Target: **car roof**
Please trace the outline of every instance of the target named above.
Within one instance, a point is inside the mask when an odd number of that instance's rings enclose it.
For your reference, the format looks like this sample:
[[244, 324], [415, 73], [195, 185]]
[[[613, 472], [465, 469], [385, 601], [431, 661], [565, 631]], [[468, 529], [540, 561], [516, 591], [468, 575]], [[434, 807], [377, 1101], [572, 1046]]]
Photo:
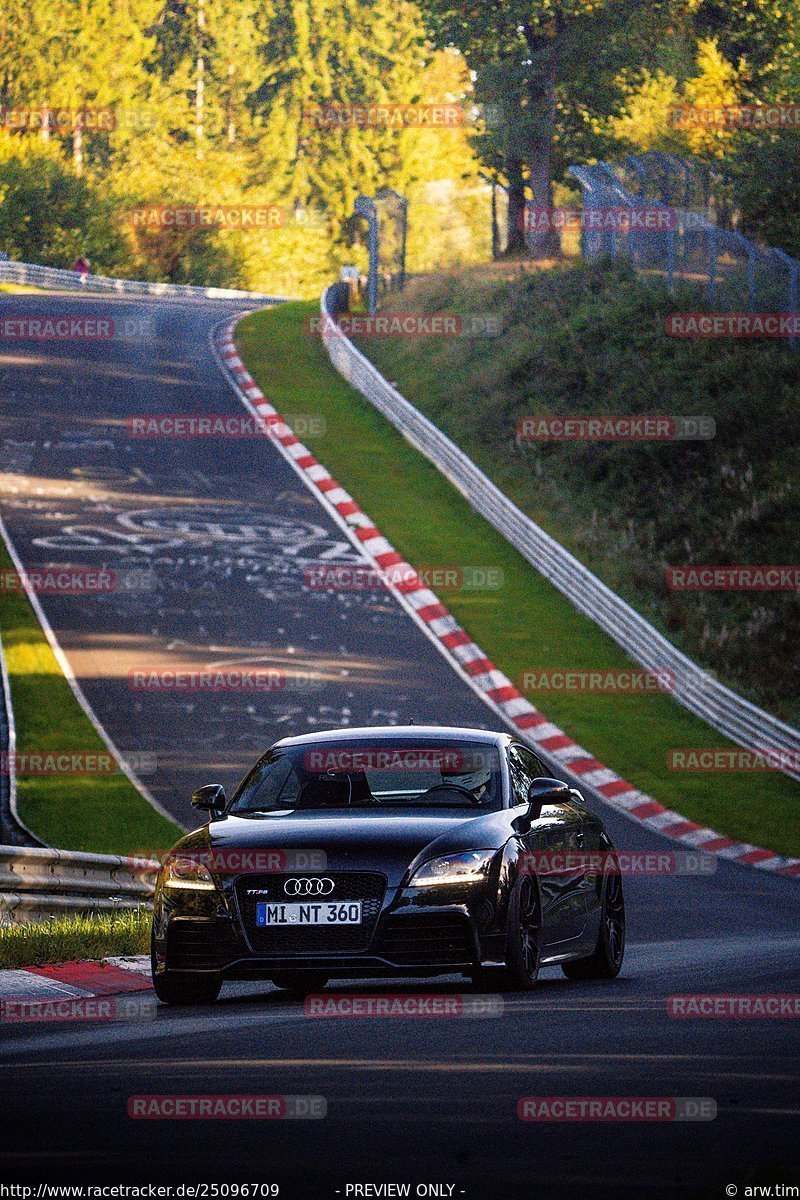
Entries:
[[507, 733], [488, 730], [430, 725], [392, 725], [384, 726], [351, 727], [313, 732], [286, 738], [274, 743], [274, 747], [285, 747], [363, 740], [368, 738], [407, 739], [411, 741], [422, 738], [453, 742], [464, 741], [477, 741], [504, 747], [511, 739]]

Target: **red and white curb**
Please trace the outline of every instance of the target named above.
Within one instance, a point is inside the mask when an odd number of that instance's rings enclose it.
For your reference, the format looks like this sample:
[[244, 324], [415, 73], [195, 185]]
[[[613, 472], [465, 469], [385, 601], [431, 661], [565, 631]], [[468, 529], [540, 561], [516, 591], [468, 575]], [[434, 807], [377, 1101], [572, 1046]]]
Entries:
[[132, 956], [41, 965], [15, 969], [0, 970], [0, 1021], [21, 1021], [27, 1019], [70, 1019], [86, 1011], [85, 1001], [145, 992], [151, 989], [149, 956]]
[[632, 786], [573, 740], [531, 704], [485, 654], [385, 538], [366, 514], [299, 439], [258, 387], [236, 352], [233, 334], [241, 315], [215, 329], [215, 346], [218, 359], [246, 407], [261, 420], [280, 452], [382, 575], [390, 589], [479, 696], [510, 726], [533, 746], [553, 756], [578, 784], [591, 790], [599, 799], [647, 828], [699, 851], [781, 875], [800, 878], [800, 859], [784, 857], [769, 850], [738, 842], [688, 820]]

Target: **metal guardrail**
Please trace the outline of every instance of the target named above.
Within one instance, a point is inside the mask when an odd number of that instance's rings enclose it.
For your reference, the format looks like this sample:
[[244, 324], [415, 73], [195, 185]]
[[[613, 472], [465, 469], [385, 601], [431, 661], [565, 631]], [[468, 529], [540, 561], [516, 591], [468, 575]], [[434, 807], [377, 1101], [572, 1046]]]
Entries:
[[476, 510], [521, 553], [525, 559], [620, 646], [633, 661], [649, 671], [666, 673], [674, 682], [673, 699], [735, 743], [747, 749], [782, 756], [782, 770], [791, 777], [800, 781], [800, 732], [732, 691], [693, 662], [505, 496], [477, 466], [444, 434], [384, 379], [374, 365], [358, 350], [335, 323], [336, 304], [341, 304], [341, 293], [328, 288], [321, 299], [323, 341], [333, 365], [341, 375], [379, 410], [411, 443], [442, 472]]
[[148, 904], [153, 894], [159, 863], [155, 861], [44, 848], [21, 848], [0, 845], [0, 921], [13, 924], [42, 919], [50, 915], [131, 910]]
[[60, 290], [95, 292], [124, 295], [142, 295], [165, 298], [205, 299], [219, 301], [240, 300], [258, 300], [270, 303], [285, 303], [288, 298], [241, 290], [123, 279], [94, 275], [83, 275], [78, 272], [56, 268], [10, 261], [0, 261], [0, 283], [6, 283]]

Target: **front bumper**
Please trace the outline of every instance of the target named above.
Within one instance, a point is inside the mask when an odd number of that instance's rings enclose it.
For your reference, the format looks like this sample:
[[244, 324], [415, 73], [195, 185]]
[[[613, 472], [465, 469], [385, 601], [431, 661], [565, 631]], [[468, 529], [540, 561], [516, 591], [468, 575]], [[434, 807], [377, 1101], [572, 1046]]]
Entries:
[[[265, 946], [251, 919], [246, 919], [247, 903], [242, 901], [243, 888], [251, 880], [233, 880], [216, 893], [194, 893], [160, 890], [155, 899], [154, 946], [157, 970], [221, 972], [225, 978], [265, 978], [282, 971], [316, 971], [335, 978], [468, 972], [477, 965], [503, 962], [505, 934], [498, 926], [496, 907], [487, 896], [487, 884], [421, 889], [386, 888], [385, 883], [373, 918], [356, 943], [324, 937], [337, 931], [322, 928], [316, 936], [306, 936], [309, 930], [295, 931], [279, 945]], [[305, 938], [303, 946], [291, 944]]]

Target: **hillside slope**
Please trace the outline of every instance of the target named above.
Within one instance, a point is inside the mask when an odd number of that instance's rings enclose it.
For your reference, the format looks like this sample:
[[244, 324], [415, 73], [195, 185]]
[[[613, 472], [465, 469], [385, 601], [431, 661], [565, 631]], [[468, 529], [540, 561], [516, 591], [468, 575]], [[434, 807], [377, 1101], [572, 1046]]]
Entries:
[[[667, 565], [797, 564], [800, 522], [800, 441], [797, 418], [800, 353], [778, 343], [715, 340], [691, 342], [668, 339], [663, 332], [666, 315], [699, 307], [693, 292], [672, 298], [663, 290], [642, 286], [625, 265], [578, 265], [527, 274], [470, 272], [419, 279], [384, 306], [390, 311], [490, 313], [500, 318], [500, 336], [471, 338], [363, 338], [360, 347], [411, 401], [443, 428], [527, 512], [686, 652], [744, 695], [793, 723], [800, 721], [800, 592], [671, 592], [666, 583]], [[539, 414], [576, 415], [633, 414], [706, 415], [716, 421], [716, 437], [704, 442], [518, 442], [518, 419]]]

